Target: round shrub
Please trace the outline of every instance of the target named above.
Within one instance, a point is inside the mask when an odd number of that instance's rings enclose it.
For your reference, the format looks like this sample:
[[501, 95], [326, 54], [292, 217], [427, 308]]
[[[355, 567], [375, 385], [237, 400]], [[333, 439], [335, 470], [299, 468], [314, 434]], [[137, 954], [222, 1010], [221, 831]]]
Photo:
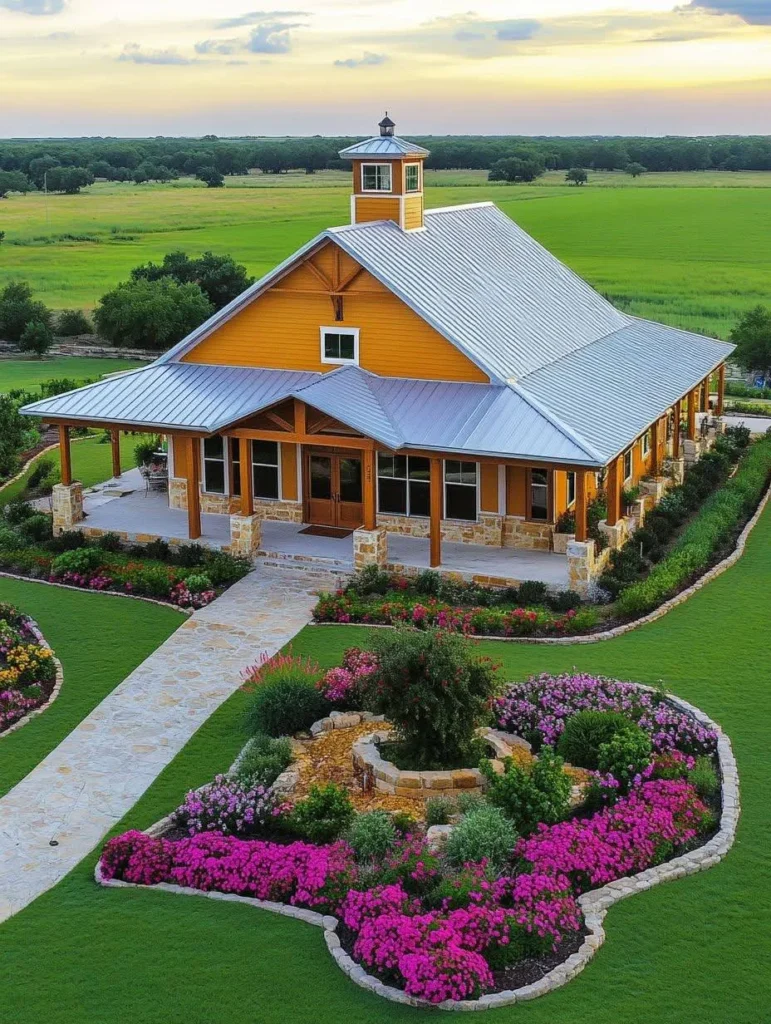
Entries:
[[20, 546], [20, 537], [11, 527], [5, 525], [0, 522], [0, 550], [5, 550], [10, 551]]
[[519, 588], [519, 603], [522, 605], [530, 605], [543, 604], [547, 599], [548, 589], [545, 583], [538, 581], [524, 581]]
[[354, 851], [358, 861], [371, 861], [384, 857], [396, 843], [398, 836], [397, 830], [390, 816], [385, 811], [375, 810], [354, 816], [346, 835], [347, 841]]
[[178, 546], [174, 555], [174, 563], [182, 567], [189, 568], [199, 567], [205, 560], [207, 550], [204, 546], [196, 543], [191, 543]]
[[271, 786], [282, 772], [290, 765], [293, 759], [291, 743], [287, 737], [274, 738], [263, 734], [253, 738], [243, 752], [234, 774], [241, 784], [247, 786]]
[[494, 869], [502, 869], [510, 858], [517, 839], [517, 833], [512, 823], [499, 808], [484, 804], [465, 815], [449, 836], [447, 844], [447, 857], [454, 865], [461, 866], [468, 862], [478, 862], [485, 858]]
[[11, 525], [17, 525], [29, 518], [38, 514], [36, 509], [30, 504], [21, 500], [17, 499], [8, 503], [3, 510], [2, 514], [6, 522]]
[[348, 793], [341, 787], [332, 782], [322, 786], [312, 786], [307, 796], [296, 804], [289, 818], [289, 827], [295, 833], [313, 843], [322, 844], [333, 842], [348, 828], [354, 816], [355, 812]]
[[601, 773], [611, 776], [619, 782], [619, 795], [627, 795], [635, 777], [639, 776], [652, 761], [652, 745], [649, 736], [638, 726], [629, 724], [629, 728], [616, 733], [610, 740], [600, 745], [598, 753], [597, 766]]
[[70, 551], [86, 547], [88, 546], [88, 538], [79, 530], [62, 531], [63, 532], [47, 541], [45, 547], [52, 552], [61, 552]]
[[550, 609], [557, 612], [566, 612], [580, 607], [582, 603], [582, 599], [580, 595], [574, 591], [570, 590], [563, 590], [550, 593], [547, 598], [547, 604]]
[[95, 570], [102, 564], [104, 555], [98, 548], [82, 548], [66, 551], [56, 557], [52, 564], [52, 572], [56, 575], [61, 575], [67, 572], [86, 574]]
[[718, 791], [720, 783], [716, 771], [709, 757], [701, 756], [696, 759], [695, 767], [687, 773], [688, 781], [695, 787], [700, 796], [704, 798], [713, 796]]
[[455, 807], [452, 800], [447, 797], [438, 796], [430, 798], [426, 801], [425, 810], [425, 819], [428, 826], [448, 824], [450, 816], [454, 813]]
[[532, 832], [540, 823], [553, 824], [567, 816], [571, 789], [570, 777], [563, 770], [564, 764], [562, 758], [555, 756], [550, 746], [544, 746], [533, 764], [526, 769], [520, 766], [510, 757], [503, 760], [504, 771], [500, 774], [495, 771], [490, 761], [482, 761], [479, 767], [488, 783], [487, 800], [511, 819], [521, 834]]
[[200, 593], [204, 591], [209, 591], [213, 589], [212, 582], [208, 575], [201, 573], [193, 573], [185, 578], [185, 582], [191, 593]]
[[247, 722], [251, 732], [264, 733], [272, 737], [287, 736], [308, 729], [313, 723], [328, 714], [329, 704], [310, 681], [305, 677], [293, 677], [287, 674], [284, 678], [276, 678], [260, 683], [255, 691], [247, 713]]
[[596, 770], [598, 766], [598, 760], [601, 745], [609, 742], [616, 734], [634, 729], [634, 724], [621, 714], [614, 712], [590, 711], [581, 711], [567, 720], [563, 732], [558, 741], [557, 750], [560, 756], [573, 766]]
[[110, 552], [116, 552], [120, 551], [122, 547], [121, 538], [117, 533], [111, 532], [107, 532], [97, 538], [96, 545], [100, 550]]
[[51, 516], [42, 513], [33, 516], [23, 521], [19, 526], [19, 533], [27, 543], [33, 544], [43, 542], [52, 538], [52, 521]]
[[169, 543], [159, 538], [148, 543], [144, 549], [144, 555], [146, 558], [166, 562], [170, 560], [171, 551]]

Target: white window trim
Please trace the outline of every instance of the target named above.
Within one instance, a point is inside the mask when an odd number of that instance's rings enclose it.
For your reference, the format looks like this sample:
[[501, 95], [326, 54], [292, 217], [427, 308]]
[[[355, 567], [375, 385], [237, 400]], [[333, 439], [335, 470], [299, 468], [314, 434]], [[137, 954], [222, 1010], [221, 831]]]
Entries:
[[641, 450], [643, 458], [647, 457], [651, 449], [650, 440], [651, 442], [651, 434], [650, 429], [642, 435], [640, 443], [641, 445]]
[[[410, 498], [409, 455], [406, 456], [407, 460], [407, 474], [406, 478], [400, 477], [383, 477], [383, 479], [393, 479], [406, 482], [406, 499], [407, 511], [403, 513], [381, 511], [380, 506], [380, 492], [379, 492], [381, 476], [379, 472], [379, 454], [386, 455], [390, 453], [386, 452], [378, 453], [376, 461], [376, 505], [377, 515], [390, 516], [394, 516], [405, 519], [417, 518], [426, 521], [430, 520], [430, 515], [422, 515], [418, 513], [412, 513], [410, 506]], [[429, 502], [430, 500], [430, 480], [426, 482], [429, 489]], [[420, 458], [423, 456], [416, 456]]]
[[[414, 195], [419, 194], [422, 190], [421, 171], [421, 167], [419, 162], [404, 163], [404, 179], [403, 186], [405, 195]], [[407, 189], [407, 170], [411, 167], [417, 167], [417, 177], [418, 183], [416, 189]]]
[[[361, 163], [361, 177], [360, 181], [361, 187], [361, 192], [365, 194], [372, 194], [376, 195], [391, 194], [393, 191], [393, 167], [391, 163], [387, 161]], [[368, 167], [387, 167], [389, 171], [389, 185], [388, 189], [366, 189], [364, 186], [364, 169]]]
[[[231, 461], [228, 457], [227, 447], [232, 439], [223, 435], [216, 435], [221, 437], [223, 444], [225, 492], [211, 492], [205, 490], [205, 472], [204, 439], [200, 440], [199, 448], [200, 458], [200, 479], [201, 493], [219, 497], [229, 498], [238, 497], [232, 493], [233, 482], [231, 478]], [[286, 500], [283, 497], [282, 457], [282, 442], [277, 442], [277, 482], [278, 498], [270, 498], [253, 494], [252, 497], [260, 501], [273, 502]], [[253, 482], [253, 476], [250, 465], [249, 479]]]
[[[460, 523], [479, 522], [479, 518], [481, 505], [480, 470], [479, 464], [470, 459], [454, 459], [450, 460], [442, 460], [442, 480], [443, 484], [442, 491], [442, 519], [448, 521]], [[476, 518], [473, 520], [461, 519], [455, 519], [449, 520], [447, 514], [447, 490], [446, 467], [446, 461], [473, 462], [475, 466], [476, 476], [475, 488], [476, 490]], [[459, 484], [452, 482], [451, 486], [458, 486], [471, 487], [471, 484]]]
[[[634, 459], [632, 449], [629, 449], [623, 454], [625, 475], [624, 478], [624, 483], [632, 479], [634, 468]], [[628, 473], [626, 473], [626, 459], [629, 455], [630, 463], [630, 468]]]
[[222, 443], [223, 459], [211, 459], [211, 461], [224, 461], [223, 470], [224, 492], [206, 490], [206, 474], [205, 439], [201, 438], [199, 443], [200, 481], [200, 490], [202, 494], [208, 494], [220, 497], [228, 497], [230, 489], [229, 471], [226, 442], [226, 438], [221, 435], [213, 435], [220, 438]]
[[[359, 365], [359, 337], [360, 329], [345, 327], [339, 325], [334, 327], [326, 326], [320, 327], [320, 356], [322, 364], [337, 365]], [[327, 333], [334, 334], [351, 334], [354, 338], [354, 359], [333, 358], [327, 357], [325, 353], [325, 337]]]

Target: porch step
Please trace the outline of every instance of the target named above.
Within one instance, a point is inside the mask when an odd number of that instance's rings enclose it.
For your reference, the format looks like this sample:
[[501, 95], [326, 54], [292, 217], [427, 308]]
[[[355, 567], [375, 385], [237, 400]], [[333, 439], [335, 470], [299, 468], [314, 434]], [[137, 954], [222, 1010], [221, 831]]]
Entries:
[[268, 552], [259, 550], [255, 556], [261, 565], [305, 570], [311, 572], [324, 572], [342, 576], [350, 575], [353, 571], [352, 564], [343, 560], [316, 556], [278, 552]]

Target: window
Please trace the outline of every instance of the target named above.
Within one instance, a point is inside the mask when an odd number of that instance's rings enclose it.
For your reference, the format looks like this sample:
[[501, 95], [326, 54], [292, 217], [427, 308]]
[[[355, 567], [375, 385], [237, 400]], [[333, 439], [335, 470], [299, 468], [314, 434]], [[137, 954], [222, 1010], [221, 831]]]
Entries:
[[406, 192], [415, 192], [420, 190], [420, 173], [419, 166], [416, 162], [415, 164], [407, 164], [405, 168], [405, 188]]
[[231, 452], [231, 475], [232, 473], [230, 493], [236, 496], [240, 496], [241, 492], [240, 457], [240, 447], [238, 438], [230, 438]]
[[632, 449], [628, 449], [624, 454], [624, 481], [628, 481], [632, 477], [633, 459]]
[[337, 328], [329, 328], [321, 327], [321, 362], [326, 363], [349, 363], [358, 364], [359, 352], [359, 329], [341, 330]]
[[449, 519], [455, 519], [476, 521], [477, 517], [477, 464], [473, 462], [465, 462], [450, 460], [446, 460], [444, 464], [445, 494], [445, 517]]
[[576, 497], [576, 476], [575, 472], [567, 472], [567, 507], [571, 506], [575, 503]]
[[533, 469], [529, 473], [530, 479], [529, 519], [539, 521], [549, 521], [549, 474], [547, 470]]
[[392, 169], [390, 164], [387, 163], [383, 164], [362, 164], [362, 190], [366, 192], [379, 192], [381, 191], [390, 192], [392, 188], [392, 180], [391, 175]]
[[203, 440], [203, 491], [211, 493], [224, 494], [226, 477], [223, 437], [215, 436]]
[[649, 430], [642, 436], [641, 443], [641, 448], [643, 457], [647, 456], [650, 450], [651, 444], [651, 431]]
[[391, 455], [380, 453], [378, 457], [378, 511], [382, 513], [428, 517], [430, 513], [430, 463], [426, 458]]
[[277, 442], [257, 440], [252, 440], [252, 469], [253, 493], [255, 497], [277, 499], [279, 495], [279, 447]]

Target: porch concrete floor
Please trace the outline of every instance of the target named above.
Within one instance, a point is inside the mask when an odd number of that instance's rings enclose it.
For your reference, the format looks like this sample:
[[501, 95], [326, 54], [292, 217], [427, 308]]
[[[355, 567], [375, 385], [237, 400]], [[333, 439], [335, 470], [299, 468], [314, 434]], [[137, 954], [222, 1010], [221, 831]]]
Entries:
[[[122, 474], [119, 483], [122, 488], [135, 488], [132, 492], [121, 497], [111, 497], [107, 494], [114, 482], [108, 482], [85, 493], [83, 506], [88, 518], [80, 525], [129, 534], [149, 534], [169, 540], [187, 540], [187, 512], [168, 508], [168, 495], [164, 492], [148, 492], [137, 470]], [[567, 557], [556, 553], [445, 542], [442, 546], [442, 569], [459, 573], [520, 580], [539, 580], [555, 587], [568, 587]], [[262, 523], [262, 554], [282, 559], [326, 559], [342, 568], [352, 568], [353, 559], [352, 535], [340, 538], [302, 534], [303, 525], [267, 520]], [[411, 567], [428, 568], [429, 544], [427, 539], [391, 534], [388, 539], [388, 563]], [[215, 548], [227, 545], [230, 540], [228, 515], [202, 514], [202, 535], [198, 542]]]

